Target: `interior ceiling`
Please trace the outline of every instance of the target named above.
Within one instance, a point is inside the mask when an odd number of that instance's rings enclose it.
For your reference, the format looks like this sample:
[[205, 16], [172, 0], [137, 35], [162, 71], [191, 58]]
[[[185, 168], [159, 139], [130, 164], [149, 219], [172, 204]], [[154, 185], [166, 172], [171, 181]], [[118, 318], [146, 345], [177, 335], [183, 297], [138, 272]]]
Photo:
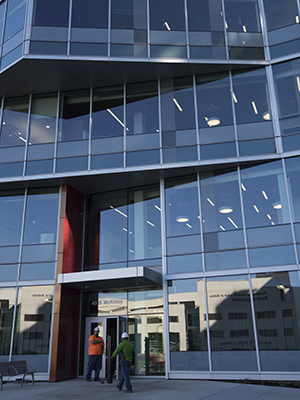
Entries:
[[258, 63], [256, 62], [252, 64], [233, 61], [230, 62], [226, 61], [217, 64], [182, 62], [171, 63], [167, 62], [127, 62], [104, 60], [106, 61], [77, 60], [34, 59], [27, 56], [0, 74], [0, 96], [10, 96], [34, 93], [45, 93], [54, 92], [60, 90], [70, 90], [100, 86], [105, 86], [130, 82], [135, 82], [191, 75], [211, 74], [230, 70], [239, 70], [260, 67], [267, 64], [264, 60]]

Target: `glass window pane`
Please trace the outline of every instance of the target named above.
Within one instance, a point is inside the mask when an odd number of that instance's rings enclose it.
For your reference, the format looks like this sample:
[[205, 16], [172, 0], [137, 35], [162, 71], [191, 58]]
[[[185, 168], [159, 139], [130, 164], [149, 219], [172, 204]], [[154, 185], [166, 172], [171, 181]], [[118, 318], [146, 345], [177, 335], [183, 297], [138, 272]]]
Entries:
[[189, 31], [223, 31], [224, 29], [223, 21], [222, 16], [222, 2], [219, 0], [187, 0], [188, 20], [188, 25]]
[[236, 152], [236, 143], [234, 142], [227, 142], [229, 143], [216, 144], [212, 144], [204, 145], [200, 146], [200, 151], [201, 159], [203, 160], [219, 158], [223, 158], [236, 157], [237, 153]]
[[255, 228], [247, 229], [248, 247], [255, 247], [271, 245], [293, 243], [291, 227], [290, 225], [275, 225], [267, 227], [259, 228]]
[[167, 266], [168, 274], [178, 273], [193, 272], [203, 272], [202, 255], [200, 254], [191, 254], [189, 255], [176, 256], [168, 257], [167, 260]]
[[248, 168], [244, 168], [241, 170], [242, 190], [244, 205], [245, 219], [247, 227], [269, 226], [269, 227], [290, 222], [283, 171], [281, 161], [275, 162]]
[[[8, 265], [0, 265], [0, 280], [1, 282], [12, 281], [17, 281], [18, 277], [18, 264], [12, 264]], [[1, 348], [1, 334], [0, 332], [0, 350]], [[0, 312], [0, 324], [1, 322], [1, 310]], [[0, 311], [1, 309], [1, 304], [0, 305]], [[0, 354], [3, 354], [3, 353], [0, 352]], [[0, 361], [1, 359], [1, 355], [0, 356]], [[0, 293], [1, 295], [1, 290]], [[1, 303], [1, 299], [0, 302]]]
[[265, 69], [259, 69], [259, 70], [243, 73], [238, 73], [233, 76], [233, 96], [236, 114], [237, 124], [251, 122], [262, 122], [270, 118], [269, 95], [268, 96], [267, 83]]
[[129, 238], [128, 260], [133, 260], [153, 258], [161, 257], [161, 225], [160, 196], [159, 187], [147, 188], [149, 189], [129, 191], [129, 214], [128, 218]]
[[247, 268], [246, 254], [245, 250], [236, 250], [234, 251], [222, 251], [209, 253], [205, 253], [205, 270], [209, 271], [218, 270], [232, 269]]
[[53, 296], [53, 286], [38, 286], [32, 287], [19, 287], [16, 321], [19, 321], [15, 326], [12, 361], [21, 360], [25, 359], [35, 372], [48, 372], [51, 323]]
[[61, 94], [60, 107], [60, 113], [58, 137], [58, 141], [61, 142], [76, 140], [88, 139], [89, 133], [89, 124], [90, 102], [90, 94], [88, 90], [83, 91], [67, 92]]
[[70, 157], [66, 158], [61, 158], [57, 159], [56, 166], [56, 172], [65, 172], [80, 171], [87, 170], [88, 168], [88, 157]]
[[20, 279], [21, 281], [28, 280], [35, 280], [54, 279], [55, 277], [55, 263], [34, 263], [30, 264], [21, 264], [20, 275]]
[[229, 32], [261, 32], [259, 9], [258, 0], [252, 0], [248, 1], [246, 0], [225, 0], [225, 11], [227, 28]]
[[168, 282], [169, 321], [170, 364], [171, 371], [209, 371], [208, 358], [207, 333], [206, 326], [206, 316], [204, 283], [203, 279], [191, 279], [187, 280], [174, 280]]
[[56, 122], [57, 108], [57, 93], [52, 95], [37, 95], [32, 97], [31, 114], [30, 125], [29, 142], [31, 145], [43, 143], [51, 143], [55, 141]]
[[199, 160], [198, 159], [197, 146], [191, 146], [187, 147], [183, 147], [169, 148], [163, 149], [163, 162], [166, 163], [182, 162], [189, 161], [187, 162]]
[[128, 292], [128, 314], [135, 314], [137, 313], [142, 314], [146, 313], [149, 314], [156, 313], [162, 311], [163, 307], [163, 293], [162, 289], [151, 289], [147, 290], [140, 290]]
[[60, 42], [40, 41], [31, 41], [30, 44], [30, 54], [47, 54], [52, 55], [50, 54], [57, 55], [61, 55], [59, 54], [66, 55], [67, 53], [67, 43], [65, 42]]
[[114, 168], [118, 168], [123, 167], [124, 160], [123, 159], [123, 153], [114, 153], [116, 154], [111, 154], [95, 155], [91, 157], [91, 169], [101, 169]]
[[201, 252], [201, 236], [199, 235], [186, 235], [188, 236], [183, 236], [167, 238], [167, 254], [170, 255], [182, 254], [191, 253], [196, 253]]
[[34, 10], [33, 17], [33, 25], [38, 26], [48, 26], [67, 27], [69, 18], [69, 0], [53, 0], [49, 1], [41, 0], [35, 0]]
[[25, 146], [27, 133], [28, 108], [29, 104], [29, 99], [27, 95], [26, 97], [14, 98], [8, 99], [10, 98], [5, 99], [3, 113], [1, 134], [0, 143], [0, 147], [21, 146]]
[[24, 194], [19, 192], [15, 195], [3, 192], [0, 198], [0, 240], [1, 246], [16, 245], [20, 245], [21, 234], [23, 214], [24, 200]]
[[297, 157], [295, 158], [291, 158], [286, 160], [285, 162], [287, 174], [289, 194], [290, 194], [292, 213], [294, 223], [300, 221], [300, 180], [299, 163], [300, 159]]
[[262, 371], [299, 371], [300, 367], [299, 328], [299, 301], [298, 303], [299, 283], [297, 272], [277, 272], [279, 273], [258, 274], [252, 275], [252, 288], [253, 292], [258, 341], [261, 367]]
[[181, 179], [166, 181], [165, 197], [166, 215], [166, 223], [167, 237], [181, 236], [185, 235], [198, 234], [200, 233], [200, 214], [199, 209], [198, 186], [197, 181], [195, 176], [193, 176], [188, 179], [185, 178]]
[[147, 25], [147, 4], [146, 0], [141, 0], [137, 1], [133, 0], [111, 0], [111, 29], [146, 29]]
[[72, 0], [72, 27], [91, 28], [108, 28], [108, 0], [85, 0], [84, 2], [81, 0]]
[[8, 357], [9, 355], [12, 330], [13, 318], [15, 302], [16, 288], [0, 288], [0, 324], [1, 328], [0, 333], [0, 361], [5, 362], [9, 361]]
[[[265, 0], [263, 1], [267, 23], [267, 29], [270, 30], [276, 29], [297, 23], [299, 20], [299, 16], [297, 4], [296, 0]], [[296, 19], [298, 15], [298, 20]]]
[[145, 151], [127, 152], [126, 157], [126, 166], [135, 166], [142, 165], [159, 164], [160, 162], [160, 151], [158, 150], [149, 150]]
[[181, 134], [187, 135], [190, 129], [191, 130], [194, 138], [194, 143], [196, 143], [195, 126], [195, 118], [194, 95], [192, 77], [185, 78], [175, 78], [161, 81], [161, 105], [162, 119], [163, 141], [163, 147], [190, 144], [194, 144], [189, 141], [187, 144], [180, 134], [180, 131], [185, 131]]
[[37, 245], [24, 245], [22, 249], [22, 261], [25, 262], [48, 261], [56, 260], [56, 244], [39, 244]]
[[57, 232], [58, 214], [59, 192], [58, 194], [57, 189], [53, 189], [52, 194], [49, 190], [38, 191], [29, 190], [27, 200], [25, 220], [24, 237], [23, 241], [25, 245], [28, 244], [37, 244], [56, 243]]
[[293, 246], [279, 246], [275, 247], [268, 247], [253, 249], [249, 249], [249, 257], [250, 267], [257, 267], [273, 265], [283, 265], [296, 264], [295, 253]]
[[212, 354], [213, 371], [233, 371], [237, 370], [237, 365], [239, 371], [257, 371], [257, 365], [255, 348], [254, 333], [250, 297], [249, 282], [247, 276], [233, 276], [235, 277], [211, 278], [207, 279], [208, 311], [210, 339]]
[[185, 31], [185, 9], [183, 0], [164, 0], [163, 2], [159, 0], [150, 0], [150, 29], [153, 30], [181, 31]]
[[47, 174], [53, 173], [53, 159], [49, 160], [31, 161], [27, 161], [26, 166], [26, 175], [30, 175]]
[[92, 139], [96, 138], [118, 136], [123, 136], [124, 121], [123, 108], [123, 86], [118, 86], [116, 87], [110, 87], [95, 89], [93, 92], [93, 103], [92, 126]]
[[7, 5], [6, 22], [5, 24], [4, 41], [6, 41], [9, 39], [22, 29], [24, 28], [25, 24], [25, 17], [27, 2], [26, 0], [9, 0]]

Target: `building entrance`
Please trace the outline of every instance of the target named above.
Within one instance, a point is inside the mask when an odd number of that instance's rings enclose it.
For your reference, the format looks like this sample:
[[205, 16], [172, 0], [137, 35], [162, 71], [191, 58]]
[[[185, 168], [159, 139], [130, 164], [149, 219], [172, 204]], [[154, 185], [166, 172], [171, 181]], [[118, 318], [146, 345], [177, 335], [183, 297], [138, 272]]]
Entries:
[[[89, 338], [95, 328], [97, 325], [100, 331], [99, 335], [103, 338], [105, 343], [105, 347], [103, 355], [102, 365], [102, 369], [100, 373], [100, 378], [107, 378], [108, 361], [112, 353], [119, 343], [119, 338], [122, 332], [126, 330], [126, 317], [116, 316], [113, 317], [90, 317], [86, 318], [85, 337], [85, 346], [84, 369], [84, 375], [86, 375], [88, 356]], [[117, 378], [118, 376], [118, 370], [117, 372]]]

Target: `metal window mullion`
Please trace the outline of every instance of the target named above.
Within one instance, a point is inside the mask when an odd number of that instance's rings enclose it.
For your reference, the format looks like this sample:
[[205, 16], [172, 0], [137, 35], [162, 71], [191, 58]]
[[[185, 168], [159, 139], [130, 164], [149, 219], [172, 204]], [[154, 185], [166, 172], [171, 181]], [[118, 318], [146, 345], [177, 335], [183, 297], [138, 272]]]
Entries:
[[251, 276], [250, 271], [248, 274], [249, 285], [250, 295], [250, 301], [252, 316], [253, 323], [254, 337], [256, 354], [257, 362], [258, 372], [261, 372], [261, 367], [259, 353], [258, 335], [257, 328], [255, 314], [255, 310], [253, 292]]
[[22, 220], [21, 236], [20, 247], [18, 265], [18, 274], [17, 279], [19, 282], [20, 278], [20, 267], [22, 258], [23, 246], [24, 239], [25, 223], [26, 212], [27, 206], [28, 194], [28, 190], [26, 187], [24, 197], [24, 204]]
[[210, 338], [209, 319], [208, 301], [207, 284], [207, 278], [205, 277], [203, 278], [204, 282], [204, 289], [205, 303], [206, 321], [207, 337], [208, 355], [209, 371], [212, 372], [212, 354]]
[[243, 229], [244, 241], [245, 245], [246, 257], [246, 261], [247, 267], [249, 270], [250, 266], [249, 255], [248, 244], [246, 226], [245, 213], [244, 208], [242, 188], [242, 183], [240, 167], [238, 166], [237, 170], [238, 174], [238, 184], [239, 188], [240, 204], [242, 217]]
[[70, 0], [69, 9], [69, 15], [68, 28], [67, 51], [67, 55], [70, 55], [70, 49], [71, 33], [71, 26], [72, 10], [72, 6], [73, 0]]
[[198, 160], [200, 160], [200, 135], [199, 130], [198, 111], [197, 94], [196, 77], [197, 76], [193, 75], [193, 81], [194, 99], [195, 118], [196, 132], [197, 148]]
[[162, 140], [162, 120], [161, 101], [161, 89], [160, 80], [159, 78], [157, 82], [158, 84], [158, 108], [159, 126], [159, 136], [160, 154], [160, 164], [163, 164], [163, 159]]
[[57, 105], [56, 124], [55, 132], [54, 151], [54, 158], [53, 169], [53, 173], [55, 173], [56, 167], [57, 152], [58, 140], [59, 119], [59, 114], [61, 97], [61, 93], [62, 92], [58, 91], [57, 96]]
[[126, 85], [124, 82], [123, 87], [123, 119], [124, 123], [123, 130], [123, 142], [124, 140], [123, 147], [123, 166], [126, 167], [126, 149], [127, 145], [126, 128]]
[[32, 102], [32, 94], [30, 94], [29, 99], [28, 111], [27, 122], [26, 136], [25, 139], [26, 139], [25, 144], [24, 154], [23, 167], [23, 176], [25, 176], [26, 170], [26, 166], [28, 147], [29, 140], [30, 126], [30, 121]]
[[188, 15], [187, 4], [187, 0], [184, 0], [185, 14], [186, 33], [186, 37], [187, 51], [187, 58], [190, 59], [190, 55], [189, 40], [188, 22]]
[[151, 0], [146, 0], [147, 4], [147, 55], [149, 59], [150, 57], [150, 8], [149, 1]]
[[282, 159], [282, 165], [284, 177], [285, 184], [287, 196], [288, 209], [289, 211], [290, 222], [292, 234], [295, 257], [297, 265], [299, 264], [299, 259], [297, 250], [296, 237], [293, 220], [292, 205], [292, 192], [288, 189], [290, 188], [289, 183], [287, 177], [287, 175], [285, 163], [285, 159]]
[[[49, 345], [49, 349], [48, 366], [48, 374], [50, 374], [51, 362], [52, 343], [53, 330], [54, 320], [54, 308], [55, 290], [55, 285], [53, 285], [53, 298], [52, 302], [51, 319], [50, 330]], [[80, 328], [79, 330], [79, 334], [81, 332]], [[81, 321], [81, 319], [78, 320]]]
[[13, 319], [11, 332], [11, 336], [9, 354], [9, 360], [7, 361], [12, 361], [13, 350], [14, 334], [15, 327], [16, 323], [17, 307], [17, 306], [19, 287], [16, 287], [15, 296], [15, 301], [13, 313]]
[[2, 57], [3, 52], [4, 36], [6, 24], [7, 17], [8, 1], [6, 1], [5, 4], [4, 17], [2, 30], [1, 43], [1, 50], [0, 54]]
[[264, 48], [265, 56], [267, 60], [271, 60], [270, 51], [268, 37], [268, 33], [266, 23], [266, 17], [264, 7], [263, 0], [258, 0], [259, 13], [260, 17], [260, 22], [262, 29], [262, 33]]
[[226, 59], [229, 60], [229, 55], [228, 42], [227, 33], [227, 29], [226, 25], [227, 25], [226, 19], [225, 6], [225, 1], [223, 0], [221, 0], [222, 5], [223, 19], [223, 25], [224, 31], [225, 43]]
[[200, 235], [201, 247], [202, 255], [201, 253], [202, 259], [202, 271], [205, 271], [205, 263], [204, 244], [204, 238], [203, 219], [202, 209], [201, 198], [201, 188], [200, 181], [201, 181], [200, 177], [200, 173], [197, 173], [197, 177], [198, 195], [198, 209], [200, 218], [199, 222], [200, 226]]
[[110, 50], [111, 34], [111, 0], [109, 0], [108, 3], [108, 57], [110, 57]]
[[91, 87], [90, 90], [90, 101], [89, 120], [89, 136], [88, 155], [88, 171], [91, 170], [91, 163], [92, 145], [92, 138], [91, 140], [92, 132], [92, 114], [93, 96], [93, 87]]
[[239, 157], [239, 153], [238, 138], [237, 129], [236, 114], [234, 102], [234, 95], [233, 80], [232, 73], [233, 72], [229, 71], [229, 79], [231, 96], [231, 100], [233, 117], [234, 131], [236, 147], [237, 157]]

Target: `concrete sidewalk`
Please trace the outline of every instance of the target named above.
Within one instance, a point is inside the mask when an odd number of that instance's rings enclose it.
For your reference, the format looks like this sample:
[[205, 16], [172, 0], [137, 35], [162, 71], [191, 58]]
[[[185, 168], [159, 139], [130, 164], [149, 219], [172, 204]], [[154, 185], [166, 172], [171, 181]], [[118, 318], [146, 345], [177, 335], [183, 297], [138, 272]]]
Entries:
[[82, 378], [75, 379], [56, 383], [42, 382], [36, 382], [33, 387], [30, 382], [26, 382], [22, 388], [18, 382], [9, 382], [3, 386], [3, 390], [0, 394], [0, 399], [7, 400], [14, 400], [18, 399], [27, 400], [74, 400], [97, 399], [109, 400], [114, 399], [120, 400], [128, 398], [146, 400], [154, 400], [158, 399], [167, 400], [251, 400], [257, 399], [262, 400], [280, 400], [288, 398], [290, 400], [300, 400], [300, 389], [267, 386], [226, 382], [207, 381], [197, 380], [169, 380], [153, 378], [141, 378], [131, 379], [134, 393], [130, 394], [126, 394], [126, 388], [124, 387], [122, 392], [119, 392], [116, 387], [117, 380], [112, 384], [96, 382], [87, 382]]

